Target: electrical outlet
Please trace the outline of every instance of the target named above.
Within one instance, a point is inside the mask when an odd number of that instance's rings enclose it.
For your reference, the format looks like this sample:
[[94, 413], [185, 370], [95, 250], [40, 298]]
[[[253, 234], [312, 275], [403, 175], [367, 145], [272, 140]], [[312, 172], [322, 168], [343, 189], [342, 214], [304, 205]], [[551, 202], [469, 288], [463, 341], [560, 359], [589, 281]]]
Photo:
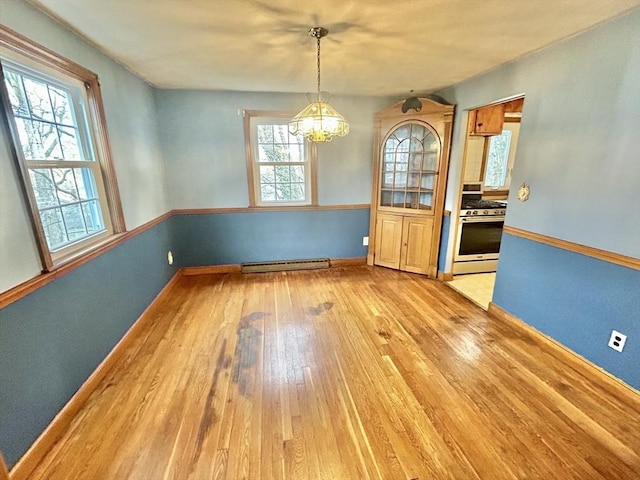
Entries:
[[173, 255], [171, 251], [168, 251], [167, 256], [167, 260], [169, 265], [172, 265], [174, 260], [174, 259]]
[[362, 245], [364, 246], [368, 246], [369, 244], [369, 238], [368, 236], [364, 236], [362, 241]]
[[627, 336], [615, 330], [612, 331], [608, 345], [611, 348], [619, 352], [622, 352], [626, 342]]

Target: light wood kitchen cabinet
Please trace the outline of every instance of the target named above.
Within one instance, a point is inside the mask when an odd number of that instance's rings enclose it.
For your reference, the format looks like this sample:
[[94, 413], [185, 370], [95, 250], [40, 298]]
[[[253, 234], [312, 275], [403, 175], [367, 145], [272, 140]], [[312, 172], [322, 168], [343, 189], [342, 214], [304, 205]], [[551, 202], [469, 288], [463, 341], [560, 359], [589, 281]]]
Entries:
[[428, 274], [431, 249], [432, 245], [433, 218], [425, 216], [406, 216], [380, 213], [377, 218], [376, 235], [376, 249], [375, 256], [377, 265], [398, 269], [414, 273]]
[[502, 132], [504, 122], [505, 108], [504, 104], [497, 104], [484, 107], [475, 110], [471, 113], [474, 117], [471, 127], [470, 135], [491, 136], [496, 135], [500, 135]]
[[443, 104], [427, 98], [413, 99], [421, 104], [419, 109], [407, 109], [403, 102], [399, 102], [375, 114], [375, 131], [374, 172], [368, 263], [436, 277], [437, 273], [437, 263], [449, 158], [450, 140], [454, 106]]

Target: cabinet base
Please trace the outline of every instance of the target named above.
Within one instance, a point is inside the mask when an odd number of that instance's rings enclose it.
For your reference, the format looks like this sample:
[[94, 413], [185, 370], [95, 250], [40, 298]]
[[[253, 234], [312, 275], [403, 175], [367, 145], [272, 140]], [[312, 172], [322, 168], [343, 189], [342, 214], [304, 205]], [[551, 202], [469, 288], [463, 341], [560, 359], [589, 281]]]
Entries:
[[453, 274], [481, 273], [494, 272], [498, 269], [497, 268], [498, 260], [482, 260], [478, 261], [454, 262], [453, 267]]

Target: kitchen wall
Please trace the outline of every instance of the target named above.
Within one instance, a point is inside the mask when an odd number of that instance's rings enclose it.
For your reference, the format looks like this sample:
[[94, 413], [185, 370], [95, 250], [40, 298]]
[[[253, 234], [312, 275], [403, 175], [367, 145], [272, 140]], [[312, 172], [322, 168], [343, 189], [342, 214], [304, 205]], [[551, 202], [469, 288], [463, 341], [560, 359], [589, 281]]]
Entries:
[[464, 182], [476, 182], [484, 180], [481, 177], [484, 155], [484, 151], [485, 137], [481, 136], [473, 136], [469, 135], [467, 141], [467, 147], [464, 170]]
[[[447, 208], [458, 209], [457, 187], [461, 177], [467, 110], [518, 94], [526, 94], [505, 225], [632, 257], [640, 257], [640, 104], [640, 9], [563, 42], [438, 93], [458, 108], [454, 128]], [[636, 387], [640, 389], [640, 319], [640, 272], [553, 247], [506, 234], [503, 240], [493, 302]], [[622, 355], [606, 347], [612, 328], [630, 336]], [[531, 198], [525, 203], [517, 201], [517, 186], [523, 182], [530, 184]], [[447, 240], [446, 270], [451, 268], [454, 239], [452, 233]]]

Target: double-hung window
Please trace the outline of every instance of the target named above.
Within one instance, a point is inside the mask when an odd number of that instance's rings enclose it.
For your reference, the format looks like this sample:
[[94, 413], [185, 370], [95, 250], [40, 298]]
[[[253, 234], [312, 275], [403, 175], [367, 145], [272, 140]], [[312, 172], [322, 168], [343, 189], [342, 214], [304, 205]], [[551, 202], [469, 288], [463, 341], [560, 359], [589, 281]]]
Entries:
[[292, 206], [317, 204], [316, 197], [316, 147], [301, 136], [291, 134], [288, 129], [288, 122], [294, 114], [273, 112], [245, 111], [244, 113], [250, 205], [263, 207], [288, 205]]
[[16, 161], [21, 172], [45, 271], [86, 250], [124, 228], [102, 117], [99, 88], [96, 76], [69, 61], [49, 52], [41, 57], [33, 54], [45, 49], [15, 35], [0, 30], [0, 60], [2, 67], [2, 91], [3, 105], [14, 144]]
[[511, 142], [511, 131], [504, 129], [500, 135], [490, 137], [485, 170], [484, 187], [494, 189], [502, 188], [507, 182], [509, 153]]
[[504, 124], [504, 128], [501, 135], [492, 136], [487, 139], [486, 155], [484, 167], [484, 187], [488, 190], [508, 191], [510, 187], [512, 169], [514, 164], [520, 125], [519, 121], [511, 121]]

